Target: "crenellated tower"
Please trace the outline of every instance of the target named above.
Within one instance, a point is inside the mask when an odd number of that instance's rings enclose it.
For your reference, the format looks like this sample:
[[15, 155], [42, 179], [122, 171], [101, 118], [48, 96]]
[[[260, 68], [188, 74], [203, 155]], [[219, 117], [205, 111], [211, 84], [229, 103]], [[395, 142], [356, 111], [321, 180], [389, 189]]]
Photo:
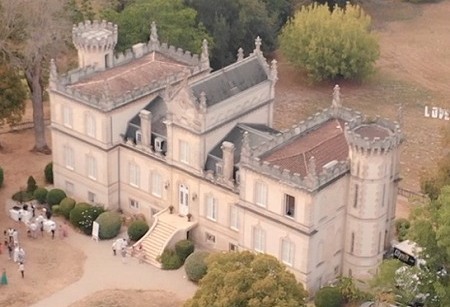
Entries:
[[113, 66], [114, 49], [118, 39], [118, 26], [110, 22], [93, 20], [93, 22], [89, 21], [82, 22], [74, 26], [72, 32], [72, 36], [73, 42], [78, 51], [78, 57], [79, 67], [82, 68], [89, 66], [94, 66], [96, 71], [104, 70], [109, 67]]
[[350, 175], [348, 193], [346, 226], [345, 249], [343, 268], [343, 274], [363, 278], [372, 275], [382, 260], [385, 249], [390, 244], [395, 213], [397, 190], [397, 184], [399, 177], [399, 147], [403, 140], [403, 136], [400, 127], [397, 123], [378, 118], [370, 121], [357, 118], [345, 125], [345, 136], [349, 145]]

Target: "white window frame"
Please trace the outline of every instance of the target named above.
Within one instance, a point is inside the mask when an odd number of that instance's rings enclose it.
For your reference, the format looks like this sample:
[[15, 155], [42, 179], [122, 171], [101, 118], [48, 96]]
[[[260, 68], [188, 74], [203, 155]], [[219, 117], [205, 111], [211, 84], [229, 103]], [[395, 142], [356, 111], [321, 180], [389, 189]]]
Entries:
[[129, 207], [133, 209], [139, 209], [139, 201], [138, 201], [134, 199], [130, 198], [129, 201]]
[[92, 114], [88, 113], [85, 116], [85, 124], [86, 134], [90, 137], [95, 138], [96, 136], [96, 123], [95, 118]]
[[287, 238], [283, 238], [281, 244], [281, 261], [285, 264], [289, 266], [293, 266], [294, 262], [295, 248], [295, 246], [293, 242]]
[[240, 227], [239, 212], [239, 210], [237, 206], [233, 205], [231, 206], [230, 207], [230, 227], [232, 230], [239, 231]]
[[131, 186], [139, 188], [140, 184], [140, 169], [138, 165], [134, 162], [130, 162], [129, 165], [129, 183]]
[[213, 195], [209, 195], [206, 197], [205, 208], [205, 214], [206, 218], [213, 221], [217, 221], [218, 214], [218, 210], [217, 199], [212, 196]]
[[74, 159], [74, 150], [70, 146], [66, 145], [64, 147], [64, 160], [65, 166], [67, 169], [74, 170], [74, 164], [75, 166]]
[[265, 251], [266, 239], [266, 235], [265, 230], [259, 227], [253, 227], [252, 236], [253, 249], [257, 252], [264, 253]]
[[163, 183], [161, 174], [155, 171], [152, 171], [151, 174], [151, 193], [152, 195], [160, 198], [162, 197]]
[[266, 184], [260, 181], [256, 181], [255, 184], [255, 204], [262, 207], [266, 207], [267, 205], [267, 195], [268, 191], [267, 186]]
[[71, 128], [73, 127], [73, 115], [72, 110], [71, 108], [67, 106], [63, 106], [62, 110], [63, 124], [65, 126]]
[[91, 155], [86, 155], [86, 161], [87, 175], [90, 179], [95, 180], [97, 180], [97, 162], [95, 158]]
[[179, 161], [186, 164], [190, 164], [189, 161], [190, 156], [190, 152], [189, 143], [183, 140], [180, 140], [179, 143]]

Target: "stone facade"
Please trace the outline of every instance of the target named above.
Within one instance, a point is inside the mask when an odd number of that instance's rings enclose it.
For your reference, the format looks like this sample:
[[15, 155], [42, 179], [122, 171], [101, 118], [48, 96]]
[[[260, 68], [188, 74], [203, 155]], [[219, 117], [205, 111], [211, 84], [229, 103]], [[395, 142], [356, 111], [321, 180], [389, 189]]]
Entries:
[[280, 132], [272, 127], [277, 67], [276, 61], [268, 64], [261, 51], [261, 40], [257, 37], [254, 51], [246, 57], [239, 51], [238, 62], [213, 73], [209, 66], [207, 41], [203, 42], [201, 56], [159, 43], [156, 24], [152, 24], [149, 42], [137, 44], [123, 54], [112, 56], [117, 38], [117, 27], [107, 22], [85, 22], [74, 27], [73, 38], [79, 53], [79, 69], [59, 75], [54, 61], [51, 62], [50, 92], [54, 183], [76, 199], [101, 205], [108, 209], [143, 214], [151, 222], [154, 214], [173, 204], [178, 215], [192, 214], [198, 225], [188, 233], [197, 245], [216, 250], [250, 250], [272, 254], [286, 264], [303, 284], [312, 292], [342, 274], [365, 278], [376, 269], [390, 240], [395, 210], [399, 172], [399, 146], [402, 140], [402, 134], [397, 124], [384, 119], [369, 120], [359, 113], [341, 106], [339, 87], [334, 90], [332, 106], [301, 122], [287, 131]]

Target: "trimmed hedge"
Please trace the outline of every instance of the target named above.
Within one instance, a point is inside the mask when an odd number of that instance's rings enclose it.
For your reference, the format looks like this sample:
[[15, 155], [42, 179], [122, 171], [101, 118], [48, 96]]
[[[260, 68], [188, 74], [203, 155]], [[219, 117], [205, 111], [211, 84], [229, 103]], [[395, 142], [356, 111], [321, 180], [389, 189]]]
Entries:
[[185, 268], [186, 274], [189, 279], [190, 280], [194, 282], [198, 282], [206, 275], [207, 271], [207, 265], [205, 261], [206, 257], [207, 257], [211, 254], [210, 253], [206, 251], [196, 251], [189, 255], [186, 259], [185, 264]]
[[[60, 214], [69, 220], [70, 218], [70, 213], [75, 206], [76, 202], [74, 199], [67, 197], [62, 200], [61, 201], [59, 205]], [[54, 207], [57, 205], [53, 206]]]
[[47, 204], [51, 207], [55, 205], [58, 205], [63, 199], [67, 197], [65, 192], [63, 190], [59, 189], [56, 188], [51, 190], [47, 193], [46, 200]]
[[70, 212], [70, 221], [72, 225], [78, 228], [88, 235], [92, 234], [92, 225], [94, 220], [96, 220], [99, 215], [104, 212], [104, 208], [93, 206], [87, 203], [78, 203]]
[[116, 237], [119, 233], [121, 228], [122, 222], [122, 220], [120, 214], [116, 212], [107, 211], [102, 213], [97, 217], [96, 222], [98, 222], [99, 226], [99, 239], [110, 239]]
[[45, 178], [47, 183], [52, 184], [54, 183], [53, 172], [53, 166], [52, 161], [45, 166], [44, 172]]
[[175, 250], [177, 254], [182, 261], [184, 263], [187, 257], [194, 252], [195, 247], [193, 242], [189, 240], [180, 240], [182, 241], [178, 241], [175, 245]]
[[27, 181], [27, 192], [33, 193], [37, 188], [37, 186], [36, 181], [33, 176], [29, 176], [29, 177]]
[[326, 287], [319, 289], [315, 297], [314, 302], [316, 306], [317, 307], [340, 307], [344, 305], [342, 294], [341, 294], [339, 289], [335, 287]]
[[46, 188], [41, 187], [37, 187], [35, 191], [33, 192], [33, 196], [40, 204], [44, 204], [45, 203], [48, 191]]
[[13, 194], [12, 199], [18, 202], [25, 202], [29, 201], [33, 199], [33, 194], [29, 192], [25, 191], [20, 191]]
[[4, 178], [4, 172], [2, 168], [0, 166], [0, 188], [3, 184]]
[[58, 216], [62, 215], [61, 209], [60, 205], [55, 205], [52, 207], [52, 211], [53, 215]]
[[163, 253], [160, 258], [162, 266], [162, 269], [167, 270], [175, 270], [180, 268], [183, 264], [183, 262], [177, 254], [174, 249], [165, 249]]
[[142, 238], [149, 229], [149, 226], [146, 221], [138, 220], [132, 222], [129, 226], [127, 231], [129, 238], [133, 241], [137, 241]]

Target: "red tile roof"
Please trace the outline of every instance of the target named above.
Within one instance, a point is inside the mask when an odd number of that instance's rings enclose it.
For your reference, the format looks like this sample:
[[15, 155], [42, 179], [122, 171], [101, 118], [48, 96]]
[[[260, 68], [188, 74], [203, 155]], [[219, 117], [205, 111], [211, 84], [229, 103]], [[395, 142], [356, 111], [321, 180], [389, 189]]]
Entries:
[[278, 165], [283, 169], [287, 169], [294, 173], [298, 173], [303, 176], [306, 176], [308, 172], [308, 161], [313, 155], [315, 159], [317, 173], [321, 173], [322, 167], [333, 160], [342, 161], [348, 159], [348, 145], [344, 133], [344, 122], [337, 119], [331, 119], [319, 126], [314, 130], [299, 136], [261, 157], [261, 160], [269, 162], [274, 165]]
[[148, 85], [153, 81], [163, 80], [170, 75], [181, 72], [186, 69], [187, 65], [173, 60], [157, 52], [152, 52], [140, 58], [119, 66], [96, 73], [89, 77], [85, 78], [78, 82], [67, 87], [79, 90], [83, 94], [97, 96], [103, 94], [107, 88], [109, 97], [117, 97], [121, 96], [128, 91]]

